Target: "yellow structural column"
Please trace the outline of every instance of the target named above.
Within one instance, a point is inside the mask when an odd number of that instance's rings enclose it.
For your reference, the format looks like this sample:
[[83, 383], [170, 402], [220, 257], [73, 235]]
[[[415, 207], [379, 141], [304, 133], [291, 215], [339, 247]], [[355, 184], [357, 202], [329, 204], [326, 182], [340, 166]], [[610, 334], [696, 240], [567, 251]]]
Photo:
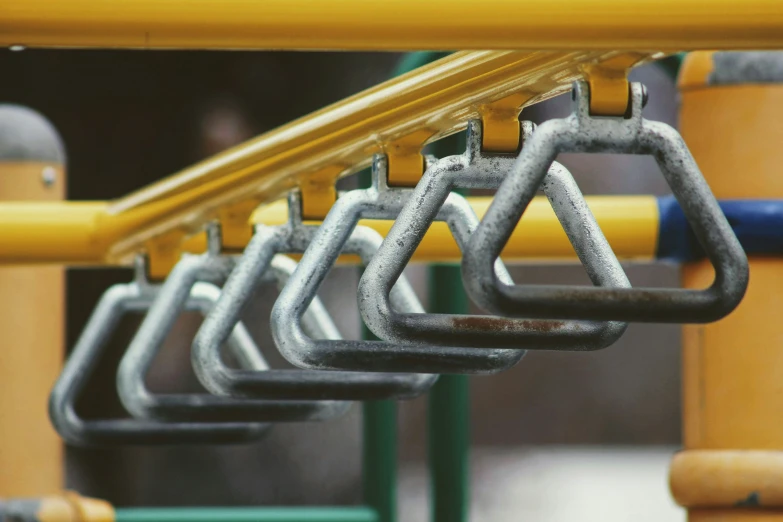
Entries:
[[[3, 337], [0, 352], [0, 498], [38, 496], [58, 493], [63, 487], [62, 443], [49, 423], [47, 412], [48, 394], [62, 366], [64, 335], [64, 269], [57, 266], [5, 266], [0, 269], [0, 331]], [[18, 106], [0, 105], [0, 200], [54, 201], [63, 199], [65, 192], [64, 152], [58, 134], [48, 121], [34, 111]]]
[[[684, 451], [675, 456], [670, 473], [670, 486], [675, 499], [688, 509], [690, 522], [733, 522], [783, 520], [783, 332], [783, 258], [751, 258], [750, 263], [750, 284], [743, 302], [730, 316], [714, 324], [685, 326], [683, 346], [683, 411]], [[741, 199], [783, 198], [783, 53], [694, 53], [685, 61], [680, 79], [681, 100], [680, 127], [685, 139], [717, 198]], [[706, 287], [714, 275], [708, 262], [685, 265], [682, 278], [686, 287]]]

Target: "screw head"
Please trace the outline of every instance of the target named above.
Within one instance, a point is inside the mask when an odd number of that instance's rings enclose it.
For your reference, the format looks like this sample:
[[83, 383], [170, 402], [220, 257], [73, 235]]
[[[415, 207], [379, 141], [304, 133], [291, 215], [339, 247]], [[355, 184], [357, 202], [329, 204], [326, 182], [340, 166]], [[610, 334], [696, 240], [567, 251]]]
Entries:
[[43, 184], [48, 187], [54, 185], [57, 179], [57, 172], [55, 168], [50, 166], [46, 166], [42, 171], [41, 176]]

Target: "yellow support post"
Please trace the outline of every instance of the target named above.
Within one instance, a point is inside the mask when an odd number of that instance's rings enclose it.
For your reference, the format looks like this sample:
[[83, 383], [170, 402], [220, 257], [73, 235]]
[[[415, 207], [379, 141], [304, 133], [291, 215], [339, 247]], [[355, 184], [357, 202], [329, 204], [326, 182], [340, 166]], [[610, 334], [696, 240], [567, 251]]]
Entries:
[[[783, 309], [783, 261], [779, 258], [750, 258], [750, 284], [743, 302], [730, 316], [714, 324], [685, 326], [683, 348], [683, 381], [684, 451], [676, 456], [670, 471], [670, 484], [675, 499], [689, 510], [690, 522], [754, 522], [783, 520], [783, 451], [783, 423], [779, 422], [783, 406], [783, 376], [780, 314]], [[780, 58], [767, 53], [697, 53], [686, 59], [680, 80], [681, 100], [680, 130], [717, 198], [748, 199], [783, 198], [783, 177], [779, 171], [783, 162], [783, 125], [783, 70]], [[713, 270], [707, 261], [684, 266], [684, 286], [703, 288], [712, 281]]]
[[[5, 266], [0, 269], [0, 322], [3, 344], [0, 354], [0, 496], [5, 497], [44, 495], [58, 493], [63, 487], [63, 467], [62, 444], [49, 422], [47, 408], [49, 391], [59, 373], [63, 358], [65, 289], [63, 268], [55, 266]], [[55, 202], [64, 199], [66, 186], [63, 147], [57, 132], [50, 123], [33, 111], [19, 106], [1, 105], [0, 110], [0, 199]]]

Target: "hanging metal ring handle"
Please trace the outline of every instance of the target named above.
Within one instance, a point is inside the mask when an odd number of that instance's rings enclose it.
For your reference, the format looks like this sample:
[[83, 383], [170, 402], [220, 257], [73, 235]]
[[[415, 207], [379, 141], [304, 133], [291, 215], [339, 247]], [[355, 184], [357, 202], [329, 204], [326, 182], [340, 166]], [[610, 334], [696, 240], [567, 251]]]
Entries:
[[148, 310], [156, 293], [136, 282], [111, 286], [103, 295], [88, 321], [50, 394], [49, 405], [50, 418], [57, 432], [70, 444], [83, 446], [144, 445], [206, 444], [248, 443], [263, 437], [270, 425], [255, 423], [199, 423], [189, 422], [167, 423], [150, 420], [128, 419], [82, 419], [76, 411], [75, 404], [96, 367], [112, 333], [125, 313]]
[[[120, 362], [117, 375], [117, 389], [123, 405], [134, 416], [167, 421], [222, 422], [252, 421], [257, 422], [289, 422], [323, 420], [341, 415], [350, 408], [351, 402], [325, 401], [290, 401], [234, 400], [202, 393], [196, 394], [154, 394], [146, 387], [145, 378], [156, 356], [180, 314], [187, 308], [196, 309], [206, 316], [221, 296], [220, 289], [210, 283], [221, 284], [234, 266], [235, 257], [209, 252], [198, 256], [185, 254], [173, 269], [166, 280]], [[226, 342], [234, 353], [240, 352], [239, 360], [255, 362], [245, 369], [262, 372], [270, 371], [242, 322], [236, 322]], [[218, 226], [213, 224], [208, 232], [209, 244], [220, 245]], [[272, 269], [278, 271], [282, 267], [279, 263]], [[284, 268], [292, 266], [283, 264]]]
[[[338, 198], [313, 238], [298, 265], [296, 271], [281, 293], [272, 310], [272, 332], [279, 350], [287, 360], [300, 367], [330, 369], [377, 371], [405, 371], [443, 373], [492, 373], [511, 368], [525, 355], [522, 350], [494, 349], [479, 350], [450, 346], [434, 346], [430, 344], [369, 341], [319, 341], [308, 338], [299, 328], [299, 320], [341, 253], [356, 253], [364, 256], [368, 263], [382, 242], [380, 235], [370, 229], [356, 226], [360, 219], [394, 219], [407, 203], [413, 191], [409, 189], [390, 189], [386, 182], [385, 157], [376, 155], [373, 184], [370, 189], [349, 191]], [[392, 303], [394, 307], [407, 313], [422, 313], [423, 309], [416, 299], [407, 306], [398, 306], [395, 295], [400, 293], [404, 278], [400, 277], [391, 291]], [[368, 238], [362, 252], [349, 244], [358, 230]]]
[[[368, 400], [413, 398], [428, 390], [438, 377], [434, 375], [402, 373], [372, 373], [298, 370], [270, 370], [262, 372], [228, 368], [220, 357], [219, 349], [240, 319], [242, 309], [249, 300], [279, 253], [303, 253], [318, 230], [317, 226], [303, 224], [300, 213], [301, 205], [298, 193], [289, 195], [289, 223], [274, 227], [258, 225], [254, 235], [224, 286], [222, 294], [214, 309], [205, 319], [194, 340], [192, 352], [193, 366], [198, 378], [207, 389], [218, 395], [248, 398], [307, 399], [339, 399]], [[304, 338], [311, 339], [307, 327], [308, 317], [327, 315], [321, 304], [312, 298], [297, 317], [286, 317], [281, 320], [297, 323], [297, 329]], [[367, 254], [368, 234], [375, 233], [367, 229], [355, 231], [350, 241], [357, 245], [353, 250]], [[403, 281], [397, 293], [405, 307], [415, 303], [415, 295], [407, 282]], [[351, 341], [342, 341], [337, 328], [332, 328], [319, 342], [331, 348]], [[370, 240], [370, 250], [374, 251], [377, 244]]]
[[[512, 348], [562, 350], [597, 350], [613, 344], [626, 330], [628, 324], [616, 322], [605, 323], [552, 320], [514, 319], [496, 316], [439, 314], [403, 314], [394, 311], [388, 297], [390, 287], [403, 271], [433, 220], [446, 221], [460, 248], [465, 249], [471, 234], [478, 224], [478, 219], [465, 199], [450, 191], [464, 188], [497, 189], [515, 158], [501, 155], [484, 155], [481, 150], [481, 122], [473, 120], [468, 125], [467, 151], [462, 155], [444, 158], [433, 162], [427, 169], [406, 205], [402, 210], [373, 260], [369, 264], [359, 284], [360, 309], [367, 325], [378, 336], [387, 340], [446, 344], [479, 348]], [[543, 185], [544, 190], [594, 284], [615, 287], [630, 287], [630, 283], [585, 202], [570, 173], [558, 163], [553, 163]], [[495, 274], [506, 284], [514, 284], [500, 259], [495, 261]], [[527, 140], [533, 132], [532, 122], [521, 122], [522, 136]]]
[[[732, 311], [744, 296], [749, 277], [747, 257], [680, 135], [669, 125], [642, 118], [643, 86], [637, 83], [631, 83], [631, 108], [629, 117], [592, 117], [589, 112], [589, 90], [585, 82], [575, 84], [574, 97], [576, 104], [574, 112], [567, 118], [551, 120], [541, 124], [523, 148], [478, 227], [471, 237], [462, 262], [464, 283], [469, 295], [483, 307], [495, 313], [515, 317], [551, 317], [565, 319], [608, 320], [644, 322], [701, 323], [718, 320]], [[519, 220], [544, 179], [551, 164], [560, 152], [648, 154], [654, 157], [715, 271], [714, 283], [705, 290], [640, 288], [607, 288], [537, 285], [510, 285], [498, 279], [493, 270], [494, 264]]]

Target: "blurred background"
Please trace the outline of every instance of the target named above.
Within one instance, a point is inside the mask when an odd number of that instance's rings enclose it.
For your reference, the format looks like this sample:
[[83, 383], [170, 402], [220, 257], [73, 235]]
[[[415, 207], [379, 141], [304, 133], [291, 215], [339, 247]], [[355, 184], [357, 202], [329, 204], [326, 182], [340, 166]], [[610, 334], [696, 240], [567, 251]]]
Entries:
[[[71, 201], [116, 198], [230, 146], [389, 78], [403, 56], [391, 53], [141, 52], [2, 50], [0, 66], [11, 81], [0, 84], [0, 103], [19, 103], [38, 110], [53, 122], [63, 137], [68, 155], [68, 194]], [[683, 520], [684, 515], [669, 498], [666, 483], [668, 462], [680, 441], [680, 367], [678, 326], [634, 325], [616, 345], [597, 353], [530, 353], [516, 368], [496, 376], [471, 378], [473, 520], [512, 521], [528, 516], [544, 521], [576, 516], [583, 520]], [[67, 449], [68, 486], [86, 495], [108, 499], [117, 506], [274, 505], [352, 504], [360, 502], [361, 411], [358, 405], [344, 418], [315, 425], [280, 425], [260, 444], [240, 447], [129, 448], [117, 450]], [[668, 189], [652, 159], [626, 156], [568, 155], [560, 159], [571, 170], [585, 194], [665, 194]], [[426, 399], [400, 403], [400, 521], [427, 519], [426, 433]], [[149, 378], [153, 390], [199, 390], [190, 368], [188, 349], [200, 319], [189, 314], [179, 321]], [[113, 283], [130, 281], [130, 270], [73, 269], [68, 272], [68, 346], [72, 346], [101, 293]], [[116, 363], [139, 321], [129, 317], [117, 332], [110, 351], [78, 408], [86, 417], [122, 416], [114, 385]], [[359, 338], [360, 325], [355, 303], [356, 267], [336, 268], [320, 293], [346, 337]], [[677, 95], [672, 73], [653, 64], [634, 70], [631, 79], [644, 82], [651, 93], [645, 116], [676, 125]], [[276, 293], [262, 290], [246, 314], [246, 323], [274, 366], [287, 367], [271, 345], [267, 318]], [[516, 282], [587, 283], [581, 266], [524, 266], [511, 270]], [[677, 286], [679, 276], [676, 266], [635, 264], [625, 266], [633, 286]], [[522, 117], [539, 121], [568, 114], [571, 100], [562, 96], [527, 109]], [[426, 270], [415, 265], [407, 271], [426, 306]]]

